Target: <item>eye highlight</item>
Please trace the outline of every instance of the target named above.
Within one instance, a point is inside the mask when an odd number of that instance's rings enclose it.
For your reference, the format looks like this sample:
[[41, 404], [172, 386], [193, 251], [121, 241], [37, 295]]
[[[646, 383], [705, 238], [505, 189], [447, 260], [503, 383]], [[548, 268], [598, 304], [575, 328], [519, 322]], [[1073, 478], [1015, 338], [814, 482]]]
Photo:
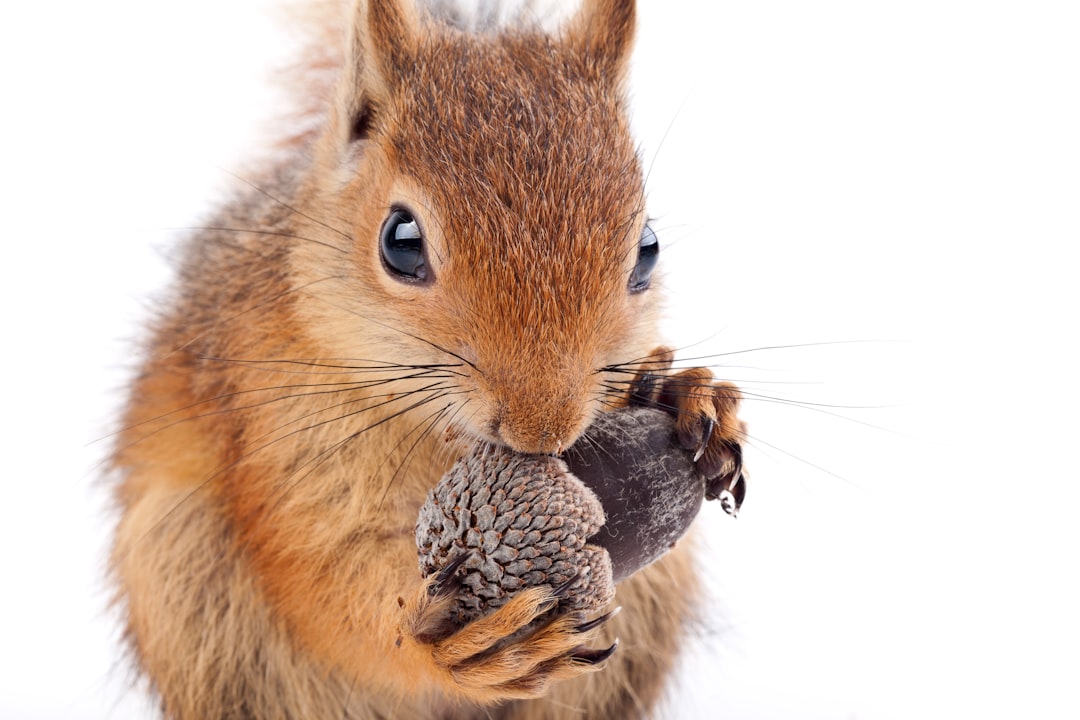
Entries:
[[380, 254], [384, 266], [389, 273], [397, 279], [409, 282], [424, 282], [429, 278], [424, 251], [424, 239], [418, 223], [409, 212], [401, 208], [393, 208], [385, 221], [380, 232]]
[[631, 293], [636, 293], [644, 291], [649, 287], [652, 274], [657, 264], [659, 252], [659, 245], [657, 237], [650, 225], [646, 224], [643, 229], [638, 249], [637, 261], [628, 281], [628, 288]]

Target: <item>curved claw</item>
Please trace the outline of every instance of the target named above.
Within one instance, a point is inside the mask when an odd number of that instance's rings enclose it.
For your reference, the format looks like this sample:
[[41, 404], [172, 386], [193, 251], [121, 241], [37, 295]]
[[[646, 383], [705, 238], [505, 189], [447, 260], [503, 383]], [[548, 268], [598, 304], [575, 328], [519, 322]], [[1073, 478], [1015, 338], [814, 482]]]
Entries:
[[735, 443], [728, 443], [727, 448], [731, 455], [730, 462], [732, 466], [730, 471], [708, 482], [706, 488], [706, 500], [719, 500], [724, 511], [733, 517], [737, 516], [745, 497], [747, 481], [742, 459], [741, 445]]
[[641, 405], [655, 407], [667, 412], [676, 419], [676, 441], [679, 447], [693, 454], [693, 461], [699, 473], [706, 478], [706, 499], [718, 500], [728, 515], [737, 516], [745, 495], [747, 479], [743, 467], [741, 444], [746, 438], [745, 424], [736, 417], [743, 395], [732, 382], [716, 380], [711, 370], [700, 367], [673, 369], [674, 352], [661, 346], [639, 363], [638, 371], [630, 383], [624, 401], [627, 406]]
[[642, 373], [635, 378], [632, 382], [627, 397], [628, 404], [632, 406], [650, 406], [654, 404], [658, 386], [662, 378], [657, 374]]
[[614, 643], [608, 648], [603, 650], [595, 650], [584, 648], [575, 652], [571, 657], [571, 661], [578, 664], [593, 665], [597, 665], [608, 659], [615, 651], [620, 643], [617, 638]]
[[738, 505], [734, 495], [729, 490], [723, 490], [720, 495], [719, 498], [722, 508], [725, 512], [733, 517], [737, 517], [738, 511]]
[[580, 634], [585, 634], [602, 625], [622, 611], [620, 606], [607, 613], [593, 620], [581, 624], [575, 627], [574, 631]]
[[715, 427], [715, 420], [708, 416], [703, 415], [704, 422], [705, 426], [700, 439], [698, 448], [696, 450], [693, 460], [696, 463], [704, 454], [708, 446]]
[[561, 584], [552, 588], [551, 593], [552, 598], [556, 603], [567, 598], [570, 594], [571, 590], [579, 579], [580, 571]]
[[435, 576], [428, 588], [429, 595], [433, 597], [447, 597], [455, 594], [461, 586], [461, 580], [455, 577], [456, 572], [469, 557], [469, 553], [465, 552], [459, 555], [445, 565]]

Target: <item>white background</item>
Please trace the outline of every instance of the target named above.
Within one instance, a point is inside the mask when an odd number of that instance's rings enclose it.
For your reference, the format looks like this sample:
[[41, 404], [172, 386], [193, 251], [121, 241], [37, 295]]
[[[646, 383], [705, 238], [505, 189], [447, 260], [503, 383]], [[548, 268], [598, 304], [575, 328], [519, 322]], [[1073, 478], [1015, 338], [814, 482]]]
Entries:
[[[1076, 682], [1080, 674], [1076, 439], [1076, 248], [1080, 232], [1080, 20], [1069, 2], [642, 2], [633, 102], [671, 297], [669, 338], [689, 356], [782, 345], [859, 341], [726, 355], [717, 371], [756, 394], [745, 406], [754, 441], [747, 453], [753, 485], [737, 522], [708, 506], [701, 519], [710, 547], [711, 616], [664, 718], [798, 718], [1079, 717]], [[166, 283], [170, 228], [189, 225], [262, 140], [268, 74], [278, 47], [271, 20], [258, 1], [156, 3], [103, 1], [6, 4], [0, 12], [2, 260], [4, 471], [0, 494], [0, 718], [139, 718], [151, 716], [127, 686], [101, 579], [109, 526], [95, 466], [130, 363], [130, 343], [154, 293]]]

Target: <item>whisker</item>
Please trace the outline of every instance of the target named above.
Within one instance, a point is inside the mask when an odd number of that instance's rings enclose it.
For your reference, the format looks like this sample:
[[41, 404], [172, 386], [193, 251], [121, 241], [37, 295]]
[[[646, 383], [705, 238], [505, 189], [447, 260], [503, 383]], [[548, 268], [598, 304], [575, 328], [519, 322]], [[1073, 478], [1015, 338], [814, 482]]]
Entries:
[[205, 405], [249, 394], [305, 388], [332, 387], [336, 389], [293, 393], [252, 404], [226, 408], [199, 414], [181, 419], [156, 429], [138, 439], [137, 442], [181, 423], [231, 412], [252, 409], [283, 400], [375, 388], [383, 385], [411, 379], [448, 379], [451, 375], [440, 375], [433, 371], [425, 371], [419, 373], [383, 379], [332, 383], [311, 383], [291, 384], [233, 391], [195, 402], [151, 418], [127, 426], [94, 440], [90, 444], [98, 442], [149, 424], [160, 422], [171, 416]]
[[351, 235], [329, 224], [307, 214], [272, 194], [258, 185], [235, 173], [222, 169], [223, 172], [231, 176], [294, 214], [304, 218], [337, 234], [351, 243], [354, 239]]
[[188, 226], [186, 227], [176, 227], [164, 228], [164, 230], [172, 232], [192, 232], [205, 231], [235, 233], [242, 233], [291, 239], [314, 243], [345, 254], [346, 250], [327, 242], [283, 231], [262, 230], [249, 228], [238, 228], [223, 226]]
[[[392, 486], [399, 475], [404, 475], [407, 470], [417, 446], [429, 433], [452, 406], [452, 402], [426, 417], [411, 431], [405, 435], [395, 446], [395, 450], [411, 435], [426, 424], [427, 426], [416, 438], [412, 443], [406, 453], [404, 462], [396, 469], [389, 479], [381, 496], [377, 507], [381, 509]], [[443, 394], [440, 399], [447, 396]]]
[[304, 291], [317, 284], [331, 280], [340, 279], [346, 276], [330, 276], [311, 281], [303, 285], [286, 290], [253, 306], [247, 308], [223, 319], [204, 329], [163, 355], [159, 359], [166, 359], [177, 353], [182, 351], [194, 343], [208, 331], [220, 328], [270, 304], [278, 301], [291, 294]]
[[[627, 235], [630, 227], [634, 224], [641, 215], [646, 214], [643, 204], [630, 212], [616, 227], [615, 235]], [[619, 259], [620, 263], [625, 263], [629, 255], [639, 250], [639, 243], [635, 237], [635, 241], [627, 246], [622, 252]], [[648, 217], [645, 222], [649, 222]]]
[[375, 404], [337, 417], [322, 421], [310, 426], [292, 431], [271, 442], [277, 442], [297, 433], [307, 431], [323, 425], [356, 416], [362, 413], [380, 408], [397, 401], [423, 392], [443, 390], [449, 387], [438, 383], [434, 383], [425, 387], [401, 393], [376, 396], [366, 396], [346, 401], [313, 411], [284, 423], [254, 438], [253, 441], [257, 441], [269, 436], [291, 425], [327, 412], [360, 402], [381, 398], [388, 398]]
[[784, 398], [741, 390], [744, 399], [753, 399], [777, 403], [798, 405], [802, 407], [813, 408], [826, 408], [856, 410], [873, 410], [888, 409], [898, 407], [893, 405], [849, 405], [825, 403], [799, 400], [792, 400]]
[[[744, 387], [740, 386], [738, 392], [746, 399], [755, 399], [811, 407], [856, 410], [877, 410], [895, 408], [895, 405], [851, 405], [824, 403], [809, 401], [796, 400], [747, 391]], [[665, 385], [666, 390], [681, 397], [703, 399], [711, 397], [715, 386], [710, 383], [681, 382], [676, 379], [668, 381]], [[627, 391], [612, 384], [605, 384], [601, 386], [616, 393]], [[619, 380], [619, 384], [631, 385], [631, 383]]]
[[[430, 397], [421, 400], [409, 406], [348, 435], [344, 438], [328, 447], [298, 467], [272, 490], [269, 497], [278, 496], [270, 510], [276, 509], [289, 491], [304, 479], [308, 477], [324, 463], [335, 453], [360, 436], [364, 433], [428, 403], [442, 399], [445, 395], [440, 392]], [[294, 477], [298, 471], [308, 468], [304, 474], [298, 477]], [[334, 420], [335, 421], [351, 416], [356, 413], [350, 413]], [[308, 430], [315, 426], [303, 429]]]
[[[173, 507], [163, 513], [159, 519], [148, 528], [142, 537], [147, 537], [170, 518], [182, 506], [198, 493], [202, 491], [213, 481], [225, 473], [238, 467], [256, 454], [289, 437], [334, 422], [356, 415], [359, 411], [296, 430], [252, 450], [244, 452], [232, 462], [224, 464], [215, 469], [204, 479], [183, 496]], [[422, 400], [350, 434], [344, 439], [317, 455], [316, 459], [336, 450], [362, 434], [400, 416], [438, 397]], [[310, 459], [296, 470], [301, 469], [311, 463]]]
[[763, 440], [759, 437], [743, 432], [744, 439], [755, 445], [764, 445], [793, 459], [808, 466], [833, 477], [845, 483], [854, 488], [862, 490], [865, 489], [861, 485], [821, 466], [807, 460], [801, 457]]
[[[693, 357], [679, 358], [677, 362], [682, 363], [696, 363], [717, 358], [757, 352], [850, 344], [862, 344], [888, 342], [874, 339], [862, 339], [860, 340], [844, 340], [762, 346], [757, 347]], [[634, 365], [649, 362], [649, 358], [658, 357], [656, 354], [622, 363], [611, 364], [600, 369], [602, 371], [625, 371]], [[694, 368], [700, 366], [695, 364]]]
[[[446, 420], [445, 426], [447, 431], [451, 429], [457, 421], [457, 417], [460, 415], [467, 405], [469, 405], [472, 401], [472, 397], [467, 397], [464, 402], [458, 403], [455, 404], [455, 408], [453, 412]], [[470, 395], [467, 392], [466, 395]]]
[[[801, 386], [824, 385], [822, 381], [793, 381], [771, 380], [739, 378], [728, 376], [716, 379], [741, 385], [753, 383], [757, 384], [780, 385], [797, 385]], [[612, 370], [611, 372], [616, 374], [633, 376], [629, 379], [611, 378], [606, 382], [622, 384], [629, 386], [633, 385], [634, 379], [639, 374], [629, 370]], [[693, 367], [702, 367], [707, 368], [724, 366], [697, 365]], [[708, 385], [700, 382], [700, 386], [705, 387]], [[680, 368], [673, 368], [677, 370]]]
[[[332, 422], [337, 422], [375, 408], [380, 407], [412, 394], [412, 393], [396, 397], [376, 405], [297, 429], [251, 450], [247, 450], [232, 462], [223, 464], [214, 469], [208, 476], [188, 493], [172, 508], [163, 514], [161, 518], [147, 530], [147, 535], [168, 519], [174, 511], [203, 489], [211, 482], [225, 473], [238, 467], [244, 462], [260, 452], [290, 437], [325, 425]], [[424, 400], [406, 408], [351, 434], [347, 439], [352, 439], [428, 401]], [[257, 441], [299, 420], [293, 420], [252, 439]]]
[[653, 153], [648, 167], [643, 178], [643, 185], [647, 187], [651, 174], [660, 155], [662, 149], [685, 106], [686, 102], [690, 99], [688, 95], [679, 105], [675, 110], [658, 144]]
[[[376, 469], [375, 474], [377, 475], [396, 450], [401, 446], [416, 429], [420, 427], [423, 423], [421, 422], [411, 431], [403, 436], [384, 457]], [[465, 390], [452, 391], [448, 389], [439, 396], [442, 397], [449, 397], [455, 395], [469, 394]], [[451, 402], [447, 407], [456, 403]]]
[[[404, 364], [362, 359], [356, 361], [371, 363], [371, 365], [350, 365], [326, 363], [313, 360], [289, 359], [258, 360], [241, 358], [229, 358], [201, 355], [198, 359], [209, 361], [225, 363], [239, 364], [269, 372], [292, 372], [298, 374], [314, 374], [343, 375], [365, 372], [383, 372], [394, 369], [423, 370], [443, 370], [461, 376], [465, 374], [451, 371], [451, 368], [462, 367], [458, 363]], [[322, 373], [315, 371], [289, 371], [276, 368], [267, 368], [261, 366], [279, 364], [321, 368], [342, 371]]]
[[[762, 403], [769, 403], [792, 407], [796, 407], [830, 416], [848, 422], [907, 438], [906, 434], [862, 420], [831, 411], [827, 408], [855, 410], [869, 410], [888, 409], [896, 406], [862, 406], [829, 404], [775, 397], [754, 393], [741, 389], [744, 400]], [[649, 405], [676, 413], [680, 410], [677, 406], [654, 401]], [[707, 398], [712, 396], [707, 393], [674, 393], [683, 397], [698, 398]], [[618, 397], [626, 393], [622, 388], [604, 387]], [[620, 407], [612, 402], [611, 407]], [[709, 386], [699, 386], [704, 388]]]
[[318, 300], [338, 309], [361, 318], [367, 321], [393, 331], [401, 334], [425, 344], [451, 357], [456, 358], [476, 372], [481, 373], [480, 369], [476, 367], [476, 365], [460, 355], [431, 341], [371, 317], [363, 315], [350, 308], [344, 307], [325, 298], [314, 294], [308, 294], [314, 299]]

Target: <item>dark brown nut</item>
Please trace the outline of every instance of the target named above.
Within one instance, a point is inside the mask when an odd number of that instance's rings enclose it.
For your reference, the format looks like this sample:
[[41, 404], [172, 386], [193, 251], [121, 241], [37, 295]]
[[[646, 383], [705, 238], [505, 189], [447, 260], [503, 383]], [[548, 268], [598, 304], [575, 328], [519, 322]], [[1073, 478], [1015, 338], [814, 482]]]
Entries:
[[590, 426], [584, 439], [574, 444], [563, 456], [569, 470], [596, 494], [605, 509], [607, 523], [588, 542], [605, 548], [611, 556], [614, 582], [618, 582], [660, 558], [685, 534], [701, 508], [705, 494], [705, 479], [697, 470], [691, 452], [680, 447], [676, 439], [674, 417], [654, 408], [641, 407], [603, 413]]

